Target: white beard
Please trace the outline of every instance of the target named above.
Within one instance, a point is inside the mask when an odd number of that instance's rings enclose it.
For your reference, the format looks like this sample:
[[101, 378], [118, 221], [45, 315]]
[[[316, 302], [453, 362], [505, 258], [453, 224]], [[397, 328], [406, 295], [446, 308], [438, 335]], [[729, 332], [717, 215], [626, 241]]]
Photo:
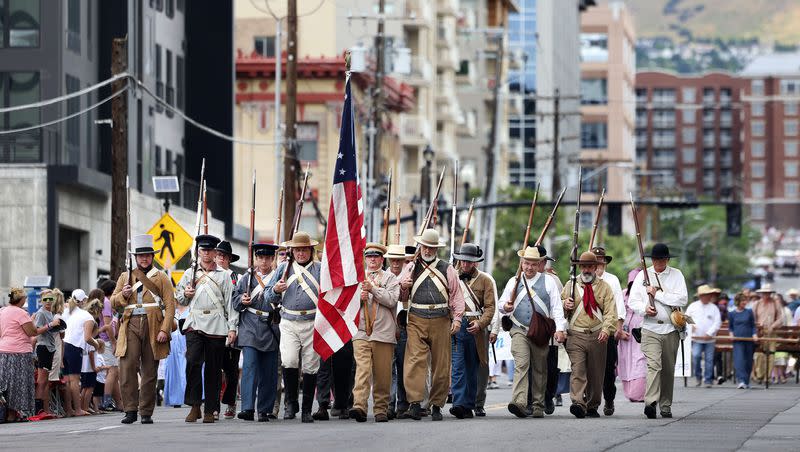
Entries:
[[585, 284], [589, 284], [593, 282], [595, 278], [595, 276], [594, 274], [590, 275], [587, 275], [582, 273], [580, 276], [581, 281]]
[[429, 263], [434, 261], [436, 257], [436, 255], [426, 256], [423, 254], [420, 255], [425, 262]]

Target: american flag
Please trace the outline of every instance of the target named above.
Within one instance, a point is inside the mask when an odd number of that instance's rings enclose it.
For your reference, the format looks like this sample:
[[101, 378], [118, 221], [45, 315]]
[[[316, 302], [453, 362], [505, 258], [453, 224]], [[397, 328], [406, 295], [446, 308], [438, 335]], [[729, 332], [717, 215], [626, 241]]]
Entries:
[[366, 243], [364, 224], [364, 208], [357, 170], [354, 118], [349, 76], [345, 90], [345, 98], [342, 116], [339, 148], [335, 167], [324, 249], [321, 265], [318, 307], [314, 328], [314, 350], [325, 360], [347, 343], [358, 330], [360, 302], [360, 284], [364, 279], [363, 253]]

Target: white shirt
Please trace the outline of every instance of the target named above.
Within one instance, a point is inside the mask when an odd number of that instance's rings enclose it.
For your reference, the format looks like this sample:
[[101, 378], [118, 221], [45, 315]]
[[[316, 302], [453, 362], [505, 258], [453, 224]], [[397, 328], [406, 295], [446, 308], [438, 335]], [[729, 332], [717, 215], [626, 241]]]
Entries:
[[798, 308], [795, 312], [793, 320], [794, 320], [794, 325], [799, 326], [800, 326], [800, 308]]
[[604, 271], [600, 278], [609, 285], [613, 293], [617, 314], [617, 318], [624, 320], [626, 317], [626, 312], [623, 295], [619, 280], [614, 274]]
[[692, 337], [692, 342], [703, 343], [714, 343], [716, 340], [707, 340], [699, 339], [695, 336], [703, 336], [707, 335], [712, 337], [716, 335], [721, 325], [721, 318], [719, 308], [713, 303], [704, 304], [700, 301], [695, 301], [687, 307], [686, 314], [692, 318], [695, 323], [692, 327], [690, 332]]
[[[86, 342], [84, 336], [84, 326], [87, 321], [91, 321], [94, 322], [94, 319], [88, 311], [76, 307], [66, 320], [66, 329], [65, 329], [63, 341], [81, 349], [86, 348]], [[65, 310], [66, 313], [69, 310]]]
[[676, 330], [670, 320], [671, 307], [684, 307], [688, 301], [688, 294], [684, 277], [680, 270], [667, 266], [664, 272], [657, 274], [652, 266], [647, 269], [651, 285], [662, 288], [655, 294], [655, 304], [657, 313], [655, 317], [645, 316], [645, 311], [649, 300], [644, 284], [644, 272], [638, 273], [631, 287], [631, 291], [628, 303], [631, 309], [638, 314], [643, 316], [642, 328], [658, 334], [667, 334]]
[[86, 373], [93, 372], [91, 361], [92, 357], [89, 353], [94, 353], [94, 357], [98, 356], [99, 354], [95, 352], [95, 348], [92, 346], [87, 344], [83, 350], [82, 362], [81, 373]]
[[[545, 278], [545, 288], [550, 298], [550, 316], [554, 321], [556, 325], [556, 331], [565, 331], [567, 324], [564, 314], [559, 290], [553, 278]], [[514, 301], [514, 305], [512, 311], [505, 311], [504, 305], [511, 300], [511, 296], [516, 282], [516, 277], [512, 277], [507, 283], [503, 292], [497, 304], [500, 315], [507, 315], [512, 313], [516, 308], [519, 303], [523, 301], [527, 297], [519, 297]], [[543, 273], [538, 273], [532, 278], [528, 278], [521, 274], [533, 294], [533, 286]]]

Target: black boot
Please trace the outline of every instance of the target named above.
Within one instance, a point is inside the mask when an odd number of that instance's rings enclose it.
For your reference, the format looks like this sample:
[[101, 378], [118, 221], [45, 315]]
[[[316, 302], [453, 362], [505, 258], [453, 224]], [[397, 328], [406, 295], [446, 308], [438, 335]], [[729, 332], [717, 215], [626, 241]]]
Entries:
[[286, 403], [284, 413], [284, 420], [294, 419], [299, 409], [298, 397], [299, 375], [299, 370], [296, 368], [284, 368], [282, 373], [284, 381], [284, 394]]
[[408, 411], [411, 418], [417, 421], [421, 419], [421, 407], [419, 403], [415, 402], [416, 403], [411, 403]]
[[129, 411], [125, 413], [125, 417], [122, 419], [121, 423], [126, 424], [131, 424], [137, 421], [137, 411]]
[[329, 406], [326, 404], [322, 404], [320, 405], [319, 405], [318, 409], [312, 416], [314, 420], [322, 421], [326, 421], [330, 419], [328, 412]]
[[303, 396], [301, 412], [301, 421], [304, 423], [313, 423], [314, 421], [311, 412], [313, 405], [317, 379], [316, 374], [303, 374]]
[[35, 399], [35, 406], [34, 413], [37, 414], [44, 409], [43, 400], [41, 399]]

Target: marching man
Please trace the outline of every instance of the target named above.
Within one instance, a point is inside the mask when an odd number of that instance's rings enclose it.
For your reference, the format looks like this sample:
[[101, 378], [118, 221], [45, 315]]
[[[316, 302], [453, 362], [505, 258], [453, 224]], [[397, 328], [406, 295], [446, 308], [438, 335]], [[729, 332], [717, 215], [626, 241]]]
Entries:
[[421, 236], [413, 237], [419, 246], [419, 257], [407, 265], [400, 277], [401, 285], [400, 301], [410, 302], [407, 325], [408, 335], [404, 366], [404, 381], [407, 397], [410, 403], [409, 413], [412, 419], [421, 420], [421, 403], [423, 399], [428, 371], [428, 358], [430, 355], [431, 379], [430, 402], [432, 421], [439, 421], [443, 419], [441, 409], [446, 403], [449, 385], [451, 356], [450, 337], [460, 331], [464, 309], [464, 302], [457, 271], [448, 263], [437, 258], [438, 249], [445, 246], [439, 240], [439, 233], [434, 229], [426, 229]]
[[[172, 282], [166, 274], [152, 265], [155, 252], [152, 236], [145, 234], [132, 237], [130, 254], [135, 255], [136, 265], [128, 281], [128, 272], [123, 272], [118, 279], [114, 292], [110, 299], [114, 308], [124, 310], [116, 346], [115, 356], [120, 357], [120, 378], [121, 392], [125, 413], [122, 424], [131, 424], [137, 420], [137, 410], [141, 417], [141, 424], [152, 424], [152, 415], [156, 401], [157, 372], [159, 360], [166, 358], [170, 351], [170, 342], [175, 310], [175, 302]], [[138, 378], [141, 373], [141, 384]]]
[[568, 331], [569, 339], [566, 343], [566, 348], [571, 364], [570, 394], [572, 401], [570, 411], [576, 418], [599, 417], [598, 408], [602, 399], [603, 382], [605, 371], [607, 348], [606, 342], [616, 331], [617, 317], [614, 297], [610, 286], [596, 275], [598, 259], [593, 252], [585, 252], [571, 265], [577, 265], [580, 270], [573, 297], [573, 285], [576, 281], [568, 281], [561, 293], [561, 297], [564, 302], [564, 308], [568, 313]]
[[317, 311], [316, 306], [319, 291], [320, 263], [313, 261], [314, 247], [319, 244], [307, 232], [299, 231], [285, 245], [292, 255], [290, 259], [278, 266], [271, 280], [267, 283], [266, 296], [268, 303], [281, 304], [280, 340], [280, 353], [282, 362], [286, 404], [284, 419], [294, 419], [298, 411], [298, 395], [301, 363], [303, 375], [303, 398], [301, 416], [301, 422], [310, 423], [314, 421], [311, 414], [316, 386], [316, 376], [320, 363], [320, 358], [313, 348], [314, 319]]
[[488, 339], [486, 330], [491, 323], [495, 310], [497, 294], [495, 280], [488, 274], [477, 269], [478, 264], [484, 260], [483, 251], [478, 245], [465, 242], [454, 256], [458, 262], [459, 282], [465, 302], [465, 313], [461, 328], [455, 335], [452, 370], [452, 382], [453, 404], [450, 413], [460, 419], [473, 417], [473, 409], [476, 416], [485, 416], [483, 404], [485, 400], [485, 391], [483, 400], [477, 400], [479, 382], [483, 380], [484, 389], [488, 378]]
[[392, 376], [392, 360], [396, 341], [395, 334], [395, 314], [400, 288], [397, 278], [391, 272], [382, 270], [383, 261], [387, 248], [379, 243], [367, 243], [364, 254], [366, 262], [366, 279], [361, 285], [361, 307], [358, 331], [353, 338], [353, 345], [356, 367], [355, 383], [353, 390], [353, 407], [349, 412], [350, 417], [360, 422], [366, 422], [368, 402], [371, 393], [374, 403], [375, 422], [388, 422], [389, 397]]

